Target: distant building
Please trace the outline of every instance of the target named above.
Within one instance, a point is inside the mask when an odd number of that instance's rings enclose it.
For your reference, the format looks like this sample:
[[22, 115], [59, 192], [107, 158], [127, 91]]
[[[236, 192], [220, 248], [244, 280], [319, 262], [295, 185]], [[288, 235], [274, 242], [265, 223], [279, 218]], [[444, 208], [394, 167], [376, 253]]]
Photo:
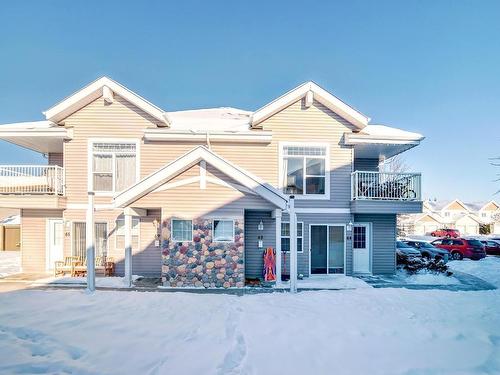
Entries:
[[491, 233], [495, 233], [500, 234], [500, 204], [494, 201], [465, 203], [458, 199], [443, 201], [436, 201], [428, 200], [423, 202], [423, 213], [410, 215], [406, 215], [400, 218], [399, 226], [401, 232], [407, 235], [413, 234], [422, 235], [427, 235], [439, 228], [449, 228], [458, 229], [462, 235], [475, 235], [480, 234], [480, 228], [483, 227]]

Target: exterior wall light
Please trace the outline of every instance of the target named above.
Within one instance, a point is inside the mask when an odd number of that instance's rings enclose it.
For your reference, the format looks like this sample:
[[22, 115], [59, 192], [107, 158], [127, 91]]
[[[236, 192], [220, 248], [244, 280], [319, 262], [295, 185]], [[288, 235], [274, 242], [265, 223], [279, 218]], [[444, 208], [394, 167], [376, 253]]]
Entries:
[[258, 229], [259, 231], [263, 231], [264, 227], [263, 222], [261, 219], [258, 225]]
[[351, 232], [353, 228], [353, 223], [351, 219], [349, 222], [350, 223], [348, 223], [346, 228], [348, 232]]

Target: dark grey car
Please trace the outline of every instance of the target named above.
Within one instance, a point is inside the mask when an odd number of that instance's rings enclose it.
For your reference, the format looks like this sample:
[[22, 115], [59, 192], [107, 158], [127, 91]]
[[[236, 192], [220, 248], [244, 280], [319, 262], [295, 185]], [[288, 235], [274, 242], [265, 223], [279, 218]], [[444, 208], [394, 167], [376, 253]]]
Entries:
[[397, 263], [399, 264], [403, 264], [414, 259], [417, 259], [422, 257], [420, 251], [419, 251], [408, 245], [402, 241], [396, 241], [396, 249]]
[[410, 246], [420, 251], [422, 257], [429, 259], [443, 260], [446, 263], [449, 259], [449, 251], [442, 249], [440, 249], [425, 241], [411, 240], [405, 240], [404, 242]]

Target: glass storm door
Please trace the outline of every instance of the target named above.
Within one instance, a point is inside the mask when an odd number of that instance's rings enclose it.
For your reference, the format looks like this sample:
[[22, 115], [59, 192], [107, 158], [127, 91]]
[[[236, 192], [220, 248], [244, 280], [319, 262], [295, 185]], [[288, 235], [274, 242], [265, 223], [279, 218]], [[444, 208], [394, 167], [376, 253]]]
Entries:
[[311, 244], [310, 248], [311, 270], [311, 274], [327, 274], [327, 258], [328, 254], [327, 233], [327, 225], [311, 225], [310, 229], [311, 231]]
[[344, 272], [345, 239], [345, 231], [344, 226], [329, 226], [328, 231], [328, 274], [343, 274]]

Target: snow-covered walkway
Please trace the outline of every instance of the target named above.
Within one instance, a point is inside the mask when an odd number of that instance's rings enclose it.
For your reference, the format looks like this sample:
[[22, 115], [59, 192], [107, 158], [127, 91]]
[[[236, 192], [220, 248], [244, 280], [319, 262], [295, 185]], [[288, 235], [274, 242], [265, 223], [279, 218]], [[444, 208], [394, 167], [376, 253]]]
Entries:
[[3, 277], [20, 272], [20, 251], [0, 251], [0, 278]]
[[[500, 374], [500, 290], [475, 292], [456, 292], [433, 290], [423, 290], [359, 288], [355, 290], [302, 292], [295, 295], [280, 293], [238, 296], [210, 294], [128, 292], [100, 291], [90, 295], [80, 290], [21, 291], [0, 294], [0, 373], [149, 374], [445, 374]], [[461, 263], [452, 267], [489, 268], [475, 272], [492, 277], [486, 280], [499, 286], [500, 258], [488, 258], [487, 262]]]

